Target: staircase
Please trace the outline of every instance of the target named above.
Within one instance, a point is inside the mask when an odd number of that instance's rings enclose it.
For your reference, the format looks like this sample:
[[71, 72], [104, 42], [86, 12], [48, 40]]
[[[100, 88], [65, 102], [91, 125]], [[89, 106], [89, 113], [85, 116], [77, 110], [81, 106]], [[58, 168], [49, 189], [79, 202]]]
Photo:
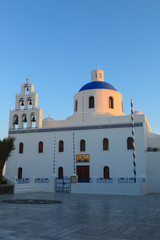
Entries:
[[24, 183], [22, 184], [17, 184], [17, 193], [22, 193], [35, 192], [39, 192], [39, 190], [35, 187], [36, 186], [30, 183]]

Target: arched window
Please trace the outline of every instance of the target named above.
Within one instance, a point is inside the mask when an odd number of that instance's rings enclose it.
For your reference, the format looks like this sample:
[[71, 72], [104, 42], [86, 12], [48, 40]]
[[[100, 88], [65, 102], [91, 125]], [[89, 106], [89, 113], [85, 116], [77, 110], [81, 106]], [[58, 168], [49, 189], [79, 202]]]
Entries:
[[20, 168], [22, 167], [18, 168], [18, 179], [21, 179], [22, 177], [22, 168]]
[[85, 140], [83, 139], [81, 140], [80, 141], [80, 151], [85, 151]]
[[60, 140], [59, 143], [59, 152], [64, 152], [64, 144], [63, 140]]
[[109, 140], [106, 138], [104, 138], [103, 141], [103, 150], [109, 150]]
[[43, 153], [43, 142], [41, 140], [39, 143], [39, 153]]
[[113, 97], [110, 96], [109, 99], [109, 108], [113, 109], [114, 108]]
[[75, 113], [78, 109], [78, 100], [76, 100], [75, 103]]
[[106, 166], [104, 168], [104, 178], [109, 178], [109, 168], [110, 167]]
[[94, 108], [94, 98], [95, 97], [91, 96], [89, 98], [89, 108]]
[[23, 153], [23, 142], [20, 142], [19, 145], [19, 152], [20, 154]]
[[127, 140], [127, 148], [128, 150], [132, 150], [133, 148], [133, 138], [132, 137], [128, 137]]
[[63, 169], [64, 168], [60, 167], [58, 169], [58, 178], [61, 179], [63, 178]]

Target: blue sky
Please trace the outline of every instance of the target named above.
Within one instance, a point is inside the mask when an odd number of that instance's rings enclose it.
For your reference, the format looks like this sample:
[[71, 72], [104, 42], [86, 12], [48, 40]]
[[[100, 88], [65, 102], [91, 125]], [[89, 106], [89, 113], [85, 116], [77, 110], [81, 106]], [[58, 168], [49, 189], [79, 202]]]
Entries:
[[76, 94], [83, 85], [90, 81], [90, 72], [95, 69], [97, 64], [105, 73], [105, 81], [110, 83], [119, 91], [123, 94], [124, 106], [124, 114], [130, 114], [130, 100], [133, 98], [134, 108], [145, 113], [151, 125], [153, 132], [160, 134], [160, 128], [159, 124], [160, 114], [160, 91], [160, 0], [66, 0], [0, 0], [0, 75], [1, 81], [0, 104], [0, 139], [7, 136], [8, 132], [9, 116], [9, 110], [15, 108], [15, 94], [20, 92], [21, 85], [28, 77], [34, 85], [39, 97], [39, 105], [43, 110], [43, 119], [49, 115], [55, 119], [64, 119], [73, 113], [73, 95]]

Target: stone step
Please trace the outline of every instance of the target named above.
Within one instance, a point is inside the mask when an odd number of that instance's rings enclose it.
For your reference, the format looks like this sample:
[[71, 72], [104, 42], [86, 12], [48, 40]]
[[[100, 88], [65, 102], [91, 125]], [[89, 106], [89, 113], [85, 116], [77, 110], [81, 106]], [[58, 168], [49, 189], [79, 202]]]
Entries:
[[38, 192], [38, 190], [34, 185], [28, 184], [18, 184], [17, 187], [17, 192], [20, 193], [34, 192]]

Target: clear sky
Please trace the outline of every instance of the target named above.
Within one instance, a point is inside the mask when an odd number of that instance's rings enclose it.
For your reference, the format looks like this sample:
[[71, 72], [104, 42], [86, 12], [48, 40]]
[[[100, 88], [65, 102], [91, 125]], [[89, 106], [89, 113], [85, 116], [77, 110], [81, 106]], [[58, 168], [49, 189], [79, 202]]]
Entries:
[[134, 108], [145, 113], [151, 125], [153, 132], [160, 134], [160, 109], [159, 105], [160, 101], [160, 0], [45, 0], [0, 0], [0, 80], [0, 139], [8, 135], [9, 114], [9, 110], [15, 108], [15, 94], [20, 92], [21, 85], [28, 77], [34, 85], [39, 97], [39, 105], [43, 110], [43, 119], [49, 115], [56, 120], [64, 119], [73, 113], [73, 95], [76, 94], [83, 85], [90, 81], [90, 72], [95, 69], [98, 63], [100, 69], [104, 70], [105, 76], [105, 81], [111, 84], [119, 91], [123, 94], [124, 108], [124, 114], [130, 114], [130, 100], [133, 99]]

